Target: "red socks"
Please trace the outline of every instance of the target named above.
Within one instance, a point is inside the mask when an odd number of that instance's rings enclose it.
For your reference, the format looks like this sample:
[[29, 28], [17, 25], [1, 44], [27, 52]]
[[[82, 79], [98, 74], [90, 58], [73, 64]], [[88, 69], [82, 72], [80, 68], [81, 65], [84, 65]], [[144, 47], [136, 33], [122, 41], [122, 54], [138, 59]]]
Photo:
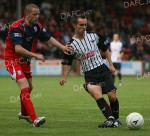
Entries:
[[30, 116], [30, 117], [32, 121], [33, 123], [34, 121], [37, 117], [35, 113], [34, 108], [32, 102], [30, 98], [30, 93], [29, 95], [30, 89], [29, 88], [25, 88], [21, 90], [20, 98], [21, 100], [21, 111], [22, 115], [26, 116]]
[[21, 112], [23, 116], [28, 116], [27, 112], [25, 108], [21, 99], [21, 95], [20, 93], [20, 98], [21, 108]]

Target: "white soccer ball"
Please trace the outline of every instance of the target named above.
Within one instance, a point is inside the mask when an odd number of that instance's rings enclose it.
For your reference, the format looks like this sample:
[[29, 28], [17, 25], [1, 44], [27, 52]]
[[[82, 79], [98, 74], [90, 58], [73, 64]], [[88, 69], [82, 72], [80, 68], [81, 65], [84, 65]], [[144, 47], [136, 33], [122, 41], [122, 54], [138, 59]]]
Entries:
[[140, 113], [134, 112], [132, 113], [131, 113], [126, 117], [126, 121], [127, 125], [130, 129], [140, 129], [144, 124], [144, 118], [143, 117]]

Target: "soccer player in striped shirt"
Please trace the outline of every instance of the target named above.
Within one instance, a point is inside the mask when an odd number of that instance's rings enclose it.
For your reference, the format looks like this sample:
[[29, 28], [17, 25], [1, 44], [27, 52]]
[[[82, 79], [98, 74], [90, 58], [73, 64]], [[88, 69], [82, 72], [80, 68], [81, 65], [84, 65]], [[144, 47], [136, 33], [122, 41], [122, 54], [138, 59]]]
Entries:
[[[98, 106], [103, 114], [106, 118], [107, 120], [103, 123], [99, 125], [99, 127], [104, 128], [114, 127], [118, 127], [122, 125], [120, 121], [118, 120], [119, 116], [119, 104], [118, 100], [116, 96], [116, 88], [114, 85], [111, 73], [113, 73], [115, 70], [111, 60], [111, 56], [109, 50], [110, 43], [102, 36], [96, 33], [92, 32], [88, 32], [86, 31], [87, 23], [87, 18], [83, 15], [79, 16], [75, 16], [72, 20], [73, 26], [75, 30], [75, 34], [72, 38], [69, 43], [73, 48], [75, 50], [69, 55], [65, 55], [65, 53], [62, 60], [63, 68], [63, 77], [60, 81], [60, 85], [64, 85], [66, 83], [70, 68], [74, 59], [78, 59], [80, 61], [83, 73], [84, 73], [85, 82], [84, 87], [87, 92], [95, 99]], [[100, 53], [100, 49], [104, 52], [109, 63], [109, 68], [104, 64], [105, 62], [102, 58]], [[110, 108], [103, 97], [103, 94], [107, 94], [110, 102]]]

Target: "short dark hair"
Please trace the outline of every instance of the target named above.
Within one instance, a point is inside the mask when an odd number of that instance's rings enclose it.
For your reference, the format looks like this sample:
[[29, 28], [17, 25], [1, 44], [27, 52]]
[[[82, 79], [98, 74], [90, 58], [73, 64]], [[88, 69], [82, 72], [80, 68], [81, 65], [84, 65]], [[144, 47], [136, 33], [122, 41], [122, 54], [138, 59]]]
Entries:
[[79, 18], [86, 19], [88, 18], [83, 14], [79, 15], [76, 15], [72, 17], [72, 24], [77, 24]]
[[26, 5], [24, 12], [25, 13], [30, 13], [31, 12], [33, 8], [35, 8], [39, 9], [39, 7], [37, 5], [33, 4], [30, 4]]

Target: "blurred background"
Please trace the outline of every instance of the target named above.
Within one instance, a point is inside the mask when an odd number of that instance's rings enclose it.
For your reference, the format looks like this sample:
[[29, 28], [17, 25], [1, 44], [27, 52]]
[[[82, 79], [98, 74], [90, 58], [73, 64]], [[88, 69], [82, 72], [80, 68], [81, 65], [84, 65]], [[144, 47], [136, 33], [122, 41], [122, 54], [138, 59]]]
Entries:
[[[134, 3], [136, 1], [127, 0], [129, 1], [111, 0], [82, 0], [78, 1], [66, 0], [22, 0], [0, 0], [0, 25], [2, 29], [5, 24], [10, 24], [18, 19], [23, 17], [23, 11], [26, 4], [33, 3], [38, 5], [40, 9], [41, 13], [39, 20], [50, 34], [59, 41], [64, 44], [68, 42], [73, 35], [73, 29], [70, 20], [73, 15], [73, 13], [77, 13], [77, 11], [84, 11], [88, 18], [88, 26], [87, 31], [94, 31], [106, 36], [108, 40], [112, 41], [113, 34], [117, 32], [120, 36], [120, 39], [123, 44], [124, 49], [124, 53], [123, 60], [126, 61], [141, 61], [142, 72], [146, 71], [150, 71], [150, 7], [149, 9], [150, 3], [146, 0], [138, 1], [146, 4]], [[39, 41], [38, 45], [37, 52], [44, 54], [45, 58], [51, 60], [60, 59], [62, 56], [62, 52], [56, 48], [51, 46], [45, 45]], [[3, 60], [4, 58], [5, 39], [6, 39], [5, 35], [1, 34], [0, 37], [0, 60]]]
[[[1, 92], [0, 97], [0, 136], [17, 136], [21, 135], [26, 136], [88, 136], [113, 136], [149, 136], [150, 128], [150, 80], [150, 0], [71, 0], [0, 0], [0, 88]], [[5, 41], [7, 34], [5, 30], [5, 24], [9, 25], [15, 21], [23, 17], [23, 12], [25, 5], [33, 3], [39, 6], [41, 13], [39, 20], [50, 34], [60, 42], [65, 45], [70, 39], [74, 35], [74, 31], [70, 22], [72, 16], [79, 13], [79, 11], [83, 11], [88, 16], [88, 31], [94, 31], [104, 36], [112, 42], [114, 33], [118, 33], [123, 44], [124, 50], [123, 60], [121, 63], [121, 72], [123, 76], [123, 85], [119, 87], [118, 77], [115, 82], [115, 86], [118, 88], [117, 93], [120, 104], [120, 116], [119, 120], [123, 123], [123, 127], [116, 129], [103, 130], [97, 128], [100, 122], [103, 122], [104, 120], [96, 106], [94, 100], [89, 98], [89, 94], [85, 92], [82, 85], [84, 81], [80, 67], [78, 60], [74, 62], [70, 75], [65, 86], [60, 88], [59, 82], [62, 74], [62, 67], [61, 62], [62, 52], [53, 46], [50, 47], [38, 41], [37, 53], [42, 53], [47, 60], [44, 62], [33, 60], [31, 64], [33, 79], [34, 90], [32, 91], [31, 98], [33, 101], [38, 116], [45, 116], [47, 121], [40, 129], [35, 129], [22, 120], [18, 120], [17, 115], [19, 111], [20, 104], [20, 100], [18, 88], [12, 80], [4, 65], [4, 57]], [[144, 118], [144, 125], [142, 129], [137, 131], [127, 129], [126, 120], [127, 115], [132, 112], [139, 112]], [[106, 101], [109, 101], [106, 96]]]

